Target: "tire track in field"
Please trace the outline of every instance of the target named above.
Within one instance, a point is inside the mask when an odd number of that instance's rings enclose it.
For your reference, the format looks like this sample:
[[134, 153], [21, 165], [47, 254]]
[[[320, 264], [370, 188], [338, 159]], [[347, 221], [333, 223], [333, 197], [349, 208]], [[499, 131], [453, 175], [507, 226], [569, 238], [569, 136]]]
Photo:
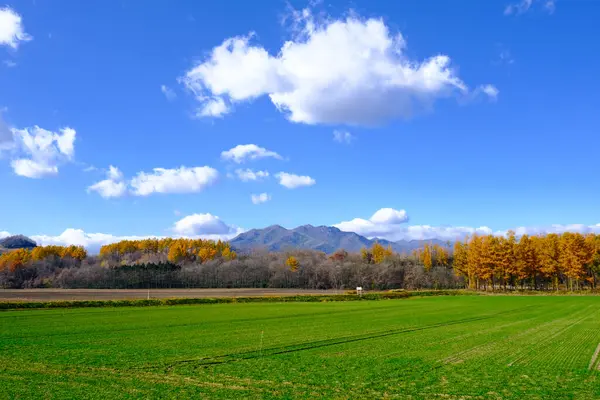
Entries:
[[[229, 325], [233, 323], [254, 322], [277, 320], [282, 319], [292, 319], [300, 317], [316, 317], [314, 312], [303, 312], [301, 313], [289, 314], [281, 315], [281, 314], [263, 317], [258, 317], [231, 319], [212, 321], [203, 321], [187, 323], [171, 323], [171, 324], [121, 328], [116, 329], [112, 328], [108, 329], [100, 330], [95, 327], [89, 330], [72, 332], [56, 332], [42, 335], [35, 333], [28, 335], [20, 335], [19, 338], [39, 338], [62, 336], [89, 335], [90, 331], [94, 333], [103, 333], [122, 332], [152, 330], [166, 328], [174, 328], [221, 324], [225, 324]], [[335, 310], [319, 312], [316, 316], [330, 316], [339, 314], [366, 313], [370, 313], [374, 310], [387, 309], [394, 310], [396, 309], [383, 305], [373, 305], [367, 309], [359, 307], [352, 309]], [[96, 311], [105, 310], [112, 310], [122, 312], [130, 312], [130, 309], [113, 307], [114, 308], [107, 307], [102, 309], [82, 310], [75, 313], [68, 308], [69, 314], [100, 314]], [[442, 311], [449, 311], [460, 308], [460, 306], [453, 305], [435, 311], [435, 313]], [[433, 314], [433, 311], [421, 310], [417, 310], [422, 315]], [[32, 313], [38, 310], [25, 310], [22, 312]], [[54, 319], [58, 316], [53, 313], [50, 317]], [[146, 311], [154, 308], [148, 307], [143, 309]], [[38, 319], [41, 315], [36, 315], [34, 319]], [[321, 304], [319, 303], [303, 303], [306, 304]], [[237, 303], [240, 304], [254, 304], [252, 303]], [[39, 310], [42, 311], [55, 311], [53, 310]], [[5, 316], [0, 316], [1, 321]], [[4, 337], [0, 334], [0, 339]], [[196, 305], [187, 305], [190, 306], [198, 306]], [[16, 311], [14, 310], [5, 310], [8, 311]]]
[[595, 369], [600, 370], [600, 363], [597, 362], [600, 354], [600, 343], [599, 343], [594, 353], [593, 354], [588, 367], [588, 370], [592, 370]]
[[[225, 324], [230, 325], [234, 323], [253, 322], [265, 321], [283, 319], [291, 319], [301, 317], [315, 317], [315, 312], [310, 313], [305, 313], [278, 315], [266, 317], [248, 318], [243, 318], [231, 320], [213, 321], [203, 321], [188, 323], [173, 323], [171, 324], [150, 326], [146, 325], [138, 327], [116, 328], [110, 328], [101, 330], [96, 327], [84, 331], [68, 332], [57, 332], [41, 335], [36, 333], [28, 335], [19, 335], [20, 339], [30, 338], [41, 339], [50, 337], [88, 335], [91, 333], [97, 334], [108, 333], [115, 333], [135, 331], [144, 331], [149, 330], [164, 329], [210, 325]], [[326, 312], [321, 312], [316, 316], [329, 316], [339, 314], [346, 314], [363, 312], [366, 313], [371, 313], [372, 309], [361, 309], [328, 311]], [[12, 338], [13, 336], [6, 336], [0, 335], [0, 339], [5, 338]]]
[[496, 316], [529, 308], [534, 306], [520, 307], [522, 308], [508, 310], [496, 313], [478, 316], [428, 325], [405, 328], [394, 329], [357, 335], [320, 340], [277, 347], [228, 354], [216, 356], [174, 361], [170, 363], [146, 366], [138, 368], [142, 370], [164, 368], [168, 371], [179, 365], [189, 364], [193, 364], [197, 367], [203, 367], [213, 365], [226, 364], [234, 362], [299, 352], [332, 346], [369, 340], [407, 333], [421, 331], [443, 327], [490, 319]]
[[[547, 327], [563, 321], [571, 319], [573, 315], [556, 319], [536, 326], [509, 336], [501, 340], [492, 342], [485, 342], [458, 352], [437, 361], [438, 363], [447, 364], [453, 363], [452, 364], [464, 362], [468, 358], [474, 357], [480, 354], [487, 353], [498, 347], [501, 349], [505, 348], [504, 343], [513, 341], [525, 336], [538, 334]], [[574, 308], [577, 306], [573, 306], [570, 308]]]
[[[468, 338], [475, 336], [479, 336], [484, 334], [502, 330], [507, 327], [519, 324], [526, 322], [536, 317], [526, 319], [492, 327], [493, 328], [487, 328], [470, 333], [457, 335], [445, 340], [436, 341], [431, 343], [420, 345], [429, 349], [435, 346], [443, 345], [451, 343], [456, 343]], [[407, 353], [405, 348], [403, 350], [395, 352], [390, 353], [386, 353], [376, 356], [371, 358], [378, 358], [394, 356], [394, 355]]]
[[561, 335], [567, 331], [578, 325], [582, 322], [590, 317], [590, 315], [586, 315], [573, 322], [566, 326], [560, 328], [555, 331], [551, 334], [538, 341], [536, 341], [534, 345], [530, 347], [526, 347], [522, 350], [514, 355], [518, 356], [506, 365], [509, 367], [511, 367], [517, 363], [519, 363], [527, 357], [533, 353], [539, 353], [538, 349], [553, 341], [557, 337]]

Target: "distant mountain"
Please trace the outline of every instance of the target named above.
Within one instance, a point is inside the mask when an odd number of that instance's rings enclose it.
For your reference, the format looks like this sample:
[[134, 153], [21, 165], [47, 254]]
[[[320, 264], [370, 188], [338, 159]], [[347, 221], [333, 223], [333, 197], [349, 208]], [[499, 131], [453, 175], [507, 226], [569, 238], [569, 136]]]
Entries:
[[21, 235], [10, 236], [2, 239], [0, 239], [0, 252], [3, 250], [10, 250], [23, 248], [30, 249], [34, 248], [37, 246], [36, 242], [29, 238], [25, 236]]
[[263, 229], [255, 229], [242, 233], [230, 241], [231, 246], [237, 251], [245, 252], [255, 249], [262, 249], [270, 251], [282, 251], [296, 249], [309, 249], [321, 251], [330, 254], [339, 249], [343, 249], [349, 252], [357, 252], [364, 247], [371, 247], [376, 241], [385, 246], [391, 245], [394, 250], [400, 253], [404, 252], [408, 253], [415, 249], [420, 248], [426, 243], [430, 243], [442, 245], [446, 243], [439, 240], [418, 240], [393, 242], [383, 239], [370, 239], [352, 232], [344, 232], [335, 227], [304, 225], [291, 230], [278, 225], [273, 225]]

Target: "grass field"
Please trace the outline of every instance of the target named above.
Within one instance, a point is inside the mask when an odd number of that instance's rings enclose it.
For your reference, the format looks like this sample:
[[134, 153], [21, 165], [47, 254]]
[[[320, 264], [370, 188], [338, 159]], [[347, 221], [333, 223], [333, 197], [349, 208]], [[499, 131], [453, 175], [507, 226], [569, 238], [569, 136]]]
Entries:
[[195, 298], [212, 297], [210, 298], [245, 296], [278, 296], [317, 295], [343, 293], [343, 290], [318, 290], [296, 289], [250, 288], [220, 289], [98, 289], [45, 289], [0, 289], [0, 301], [44, 301], [101, 300], [137, 299], [156, 298]]
[[554, 399], [600, 399], [600, 297], [452, 296], [364, 302], [225, 304], [211, 305], [138, 308], [0, 311], [0, 398], [83, 398], [96, 399], [139, 398], [331, 398]]

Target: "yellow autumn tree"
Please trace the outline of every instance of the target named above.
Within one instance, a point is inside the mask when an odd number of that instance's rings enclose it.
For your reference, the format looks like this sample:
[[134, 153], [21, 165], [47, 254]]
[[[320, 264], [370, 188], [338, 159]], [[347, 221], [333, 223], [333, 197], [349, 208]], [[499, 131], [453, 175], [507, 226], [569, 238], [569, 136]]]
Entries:
[[588, 240], [587, 242], [585, 237], [579, 233], [566, 232], [561, 235], [560, 242], [560, 263], [564, 270], [564, 274], [568, 277], [570, 290], [573, 290], [574, 284], [578, 287], [580, 281], [585, 275], [585, 266], [593, 261], [594, 255], [593, 249]]
[[433, 261], [432, 252], [431, 246], [429, 244], [425, 244], [421, 253], [420, 254], [420, 258], [425, 270], [429, 272], [433, 265]]
[[296, 272], [297, 271], [299, 267], [299, 263], [297, 259], [293, 256], [289, 256], [287, 259], [285, 264], [287, 265], [292, 272]]
[[378, 264], [382, 262], [393, 254], [393, 252], [390, 245], [388, 248], [383, 247], [382, 245], [377, 242], [373, 244], [373, 245], [370, 252], [372, 255], [372, 261], [376, 264]]
[[452, 266], [456, 275], [461, 276], [467, 278], [467, 283], [469, 288], [474, 288], [473, 276], [468, 259], [468, 244], [465, 240], [465, 242], [456, 241], [454, 245], [453, 252], [453, 261]]
[[168, 261], [175, 263], [179, 263], [185, 260], [187, 256], [187, 250], [185, 244], [180, 242], [176, 242], [170, 246], [168, 253]]
[[479, 290], [480, 284], [480, 269], [482, 262], [482, 253], [483, 241], [482, 237], [475, 234], [471, 238], [468, 243], [468, 256], [467, 258], [468, 268], [471, 272], [473, 277], [473, 286]]
[[364, 247], [362, 248], [361, 249], [361, 258], [365, 263], [370, 264], [372, 261], [373, 257], [372, 253], [366, 248]]
[[552, 281], [553, 289], [558, 290], [559, 277], [561, 273], [560, 254], [560, 238], [558, 234], [552, 233], [538, 239], [537, 246], [538, 260], [541, 274]]

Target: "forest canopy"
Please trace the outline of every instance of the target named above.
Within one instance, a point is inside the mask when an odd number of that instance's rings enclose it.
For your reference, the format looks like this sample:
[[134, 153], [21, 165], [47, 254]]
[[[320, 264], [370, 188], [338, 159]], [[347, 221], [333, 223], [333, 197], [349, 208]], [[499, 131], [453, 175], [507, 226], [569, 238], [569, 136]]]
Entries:
[[349, 253], [342, 249], [330, 254], [312, 250], [293, 249], [281, 252], [253, 251], [237, 255], [228, 242], [197, 239], [171, 238], [136, 240], [126, 240], [103, 246], [98, 255], [89, 255], [82, 246], [40, 246], [30, 249], [16, 249], [0, 255], [0, 287], [13, 288], [46, 287], [69, 288], [144, 288], [148, 287], [183, 288], [259, 287], [325, 289], [340, 289], [361, 286], [367, 289], [469, 288], [476, 290], [561, 290], [596, 289], [600, 270], [600, 235], [571, 233], [516, 237], [512, 231], [505, 236], [472, 236], [451, 245], [428, 244], [410, 254], [399, 254], [377, 243], [356, 253]]

